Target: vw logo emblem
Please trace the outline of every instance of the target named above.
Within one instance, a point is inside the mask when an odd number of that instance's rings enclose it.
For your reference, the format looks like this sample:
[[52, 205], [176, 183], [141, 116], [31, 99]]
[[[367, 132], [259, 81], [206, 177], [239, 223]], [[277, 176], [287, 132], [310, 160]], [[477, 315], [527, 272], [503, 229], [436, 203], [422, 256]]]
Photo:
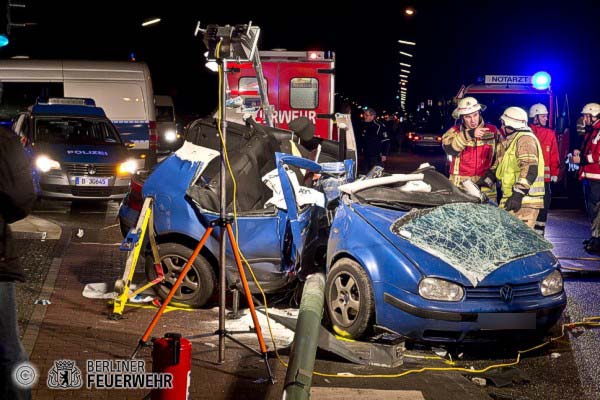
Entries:
[[511, 286], [507, 285], [504, 285], [500, 290], [500, 296], [504, 302], [509, 303], [512, 301], [513, 297], [513, 290]]
[[95, 175], [96, 173], [96, 169], [93, 165], [89, 165], [91, 166], [88, 166], [88, 174], [91, 175]]

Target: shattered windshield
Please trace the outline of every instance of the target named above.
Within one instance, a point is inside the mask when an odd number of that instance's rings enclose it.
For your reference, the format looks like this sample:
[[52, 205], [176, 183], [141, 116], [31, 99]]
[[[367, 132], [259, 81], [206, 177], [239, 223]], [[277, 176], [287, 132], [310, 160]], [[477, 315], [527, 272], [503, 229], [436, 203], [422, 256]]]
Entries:
[[392, 232], [431, 254], [445, 261], [465, 275], [474, 286], [480, 282], [489, 274], [510, 261], [552, 249], [552, 244], [536, 233], [512, 215], [492, 205], [459, 203], [432, 208], [411, 211], [393, 223], [391, 228]]

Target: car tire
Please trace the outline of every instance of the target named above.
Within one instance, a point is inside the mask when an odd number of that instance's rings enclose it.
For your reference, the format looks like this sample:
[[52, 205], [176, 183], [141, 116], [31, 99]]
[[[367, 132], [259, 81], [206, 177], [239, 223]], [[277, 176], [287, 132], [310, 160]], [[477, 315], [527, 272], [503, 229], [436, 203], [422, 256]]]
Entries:
[[[172, 301], [185, 304], [194, 307], [201, 307], [205, 305], [212, 295], [216, 286], [216, 279], [215, 272], [211, 265], [202, 255], [198, 255], [184, 279], [172, 299]], [[193, 252], [190, 248], [177, 243], [163, 243], [158, 246], [159, 255], [166, 280], [159, 284], [154, 286], [154, 290], [160, 298], [164, 300], [168, 295], [175, 282], [179, 276], [179, 272], [183, 269]], [[158, 276], [153, 263], [153, 256], [150, 254], [146, 256], [145, 270], [148, 281], [155, 279]]]
[[329, 318], [334, 329], [337, 333], [347, 337], [357, 339], [368, 333], [371, 329], [375, 314], [375, 303], [369, 277], [363, 267], [355, 261], [347, 258], [343, 258], [335, 262], [328, 273], [326, 283], [326, 306]]

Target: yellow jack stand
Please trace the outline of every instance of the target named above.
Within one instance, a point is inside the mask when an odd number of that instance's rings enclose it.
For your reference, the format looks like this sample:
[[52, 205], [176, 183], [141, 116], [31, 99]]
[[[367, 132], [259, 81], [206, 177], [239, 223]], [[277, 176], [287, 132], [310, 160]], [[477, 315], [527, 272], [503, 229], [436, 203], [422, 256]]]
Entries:
[[[108, 319], [117, 320], [121, 319], [125, 306], [130, 299], [141, 293], [148, 288], [164, 281], [164, 275], [158, 252], [158, 248], [155, 240], [153, 223], [152, 206], [153, 198], [147, 197], [144, 201], [142, 209], [135, 228], [131, 228], [120, 247], [122, 251], [129, 251], [123, 277], [115, 282], [115, 292], [118, 294], [113, 303], [113, 311], [110, 315]], [[144, 239], [147, 232], [156, 271], [158, 277], [131, 293], [129, 293], [136, 265], [143, 247]]]

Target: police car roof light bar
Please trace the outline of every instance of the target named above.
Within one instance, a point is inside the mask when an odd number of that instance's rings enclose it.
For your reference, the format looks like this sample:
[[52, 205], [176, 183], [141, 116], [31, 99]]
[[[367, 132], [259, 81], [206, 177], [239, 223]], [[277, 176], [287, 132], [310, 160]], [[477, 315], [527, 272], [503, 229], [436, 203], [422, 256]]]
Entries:
[[54, 98], [38, 97], [36, 100], [36, 104], [61, 105], [69, 105], [90, 106], [95, 107], [96, 105], [94, 100], [90, 98], [78, 98], [70, 97], [58, 98]]

